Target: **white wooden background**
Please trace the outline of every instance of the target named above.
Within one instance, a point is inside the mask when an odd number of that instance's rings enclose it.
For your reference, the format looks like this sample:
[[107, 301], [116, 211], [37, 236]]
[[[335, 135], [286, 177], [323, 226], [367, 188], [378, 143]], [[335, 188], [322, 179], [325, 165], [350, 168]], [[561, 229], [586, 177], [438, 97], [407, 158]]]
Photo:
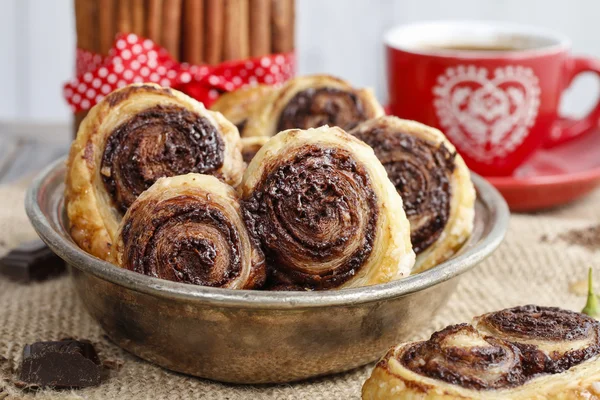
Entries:
[[[356, 85], [374, 87], [380, 100], [386, 101], [385, 78], [383, 58], [382, 33], [393, 25], [413, 21], [439, 19], [479, 19], [511, 21], [536, 25], [560, 31], [571, 37], [576, 52], [600, 56], [600, 0], [297, 0], [297, 43], [300, 73], [326, 72], [344, 77]], [[74, 52], [74, 26], [72, 18], [72, 0], [0, 0], [0, 121], [67, 122], [70, 114], [60, 95], [62, 83], [71, 76]], [[587, 76], [578, 81], [566, 98], [564, 106], [567, 111], [573, 112], [587, 107], [597, 95], [598, 85], [595, 78]]]

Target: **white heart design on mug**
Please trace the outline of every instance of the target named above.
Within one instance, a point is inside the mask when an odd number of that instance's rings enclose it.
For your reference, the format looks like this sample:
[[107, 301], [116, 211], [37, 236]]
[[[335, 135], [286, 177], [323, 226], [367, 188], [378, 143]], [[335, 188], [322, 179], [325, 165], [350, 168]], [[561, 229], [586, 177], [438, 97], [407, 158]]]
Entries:
[[529, 133], [529, 128], [534, 125], [540, 104], [540, 91], [537, 78], [531, 68], [519, 66], [508, 66], [494, 70], [494, 75], [490, 79], [487, 68], [460, 65], [456, 67], [450, 67], [437, 78], [437, 85], [432, 89], [435, 96], [434, 106], [438, 119], [446, 134], [459, 148], [473, 158], [486, 163], [491, 163], [495, 158], [503, 157], [512, 152], [523, 142]]

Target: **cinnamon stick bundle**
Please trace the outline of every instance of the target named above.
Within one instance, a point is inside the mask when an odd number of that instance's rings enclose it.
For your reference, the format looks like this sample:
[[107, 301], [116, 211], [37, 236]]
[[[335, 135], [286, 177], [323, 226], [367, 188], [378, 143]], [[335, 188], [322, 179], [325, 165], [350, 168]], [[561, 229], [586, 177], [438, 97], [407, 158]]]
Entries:
[[295, 4], [294, 0], [272, 0], [272, 32], [273, 52], [275, 53], [292, 51], [294, 49], [295, 33]]
[[148, 38], [161, 45], [162, 37], [162, 32], [161, 25], [162, 27], [163, 0], [148, 0], [147, 11], [146, 30], [146, 34]]
[[179, 60], [180, 56], [180, 42], [181, 24], [182, 0], [167, 0], [163, 2], [162, 42], [162, 46], [165, 47], [174, 58]]
[[117, 29], [119, 33], [128, 33], [132, 31], [132, 19], [131, 0], [117, 0], [117, 11], [118, 15], [117, 22]]
[[250, 0], [250, 28], [250, 56], [253, 57], [262, 56], [271, 52], [271, 0]]
[[248, 0], [225, 0], [225, 27], [223, 49], [223, 60], [241, 59], [249, 57], [249, 33], [248, 29], [249, 15], [249, 9]]
[[99, 39], [99, 52], [104, 55], [107, 55], [113, 43], [116, 33], [115, 0], [98, 0], [98, 28], [97, 32]]
[[132, 12], [131, 11], [132, 23], [132, 32], [138, 35], [145, 36], [146, 34], [145, 26], [146, 24], [146, 19], [144, 5], [144, 0], [131, 0]]
[[216, 64], [222, 61], [223, 51], [224, 19], [224, 0], [206, 0], [205, 6], [206, 10], [205, 21], [206, 30], [205, 53], [205, 61], [209, 64]]
[[182, 42], [183, 40], [183, 55], [182, 60], [194, 64], [198, 64], [204, 61], [203, 53], [204, 43], [204, 0], [185, 0], [184, 7], [184, 25]]

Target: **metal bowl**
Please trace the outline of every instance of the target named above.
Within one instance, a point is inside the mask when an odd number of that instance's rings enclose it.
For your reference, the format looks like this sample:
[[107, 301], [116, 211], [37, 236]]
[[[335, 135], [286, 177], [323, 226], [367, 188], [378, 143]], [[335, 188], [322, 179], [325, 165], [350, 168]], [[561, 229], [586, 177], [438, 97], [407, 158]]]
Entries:
[[348, 370], [376, 360], [391, 346], [406, 339], [425, 323], [444, 305], [457, 284], [459, 275], [477, 265], [497, 248], [506, 232], [509, 215], [506, 203], [496, 190], [478, 176], [473, 176], [478, 195], [475, 217], [475, 229], [471, 238], [454, 258], [430, 270], [399, 281], [367, 287], [319, 292], [275, 292], [220, 289], [166, 281], [122, 269], [85, 253], [69, 237], [63, 201], [65, 170], [63, 159], [50, 166], [37, 177], [29, 189], [26, 199], [26, 209], [33, 226], [49, 247], [72, 266], [71, 275], [78, 293], [90, 313], [100, 324], [112, 340], [135, 355], [169, 369], [205, 378], [231, 383], [268, 383], [287, 382]]

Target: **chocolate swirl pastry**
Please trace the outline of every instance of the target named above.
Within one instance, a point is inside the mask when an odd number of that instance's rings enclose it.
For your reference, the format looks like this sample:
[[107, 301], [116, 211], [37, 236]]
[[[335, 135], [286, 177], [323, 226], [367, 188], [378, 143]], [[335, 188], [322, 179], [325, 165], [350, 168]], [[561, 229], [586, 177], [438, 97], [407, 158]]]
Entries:
[[221, 113], [238, 128], [239, 132], [242, 137], [246, 136], [245, 132], [245, 128], [248, 122], [261, 107], [264, 100], [269, 97], [269, 94], [274, 90], [272, 86], [264, 85], [259, 85], [255, 86], [242, 88], [232, 92], [225, 93], [211, 106], [211, 110], [217, 111]]
[[430, 268], [451, 257], [470, 236], [473, 228], [475, 193], [467, 166], [452, 145], [439, 130], [427, 126], [413, 121], [409, 121], [390, 116], [386, 116], [364, 122], [349, 132], [366, 143], [374, 149], [376, 155], [384, 166], [390, 179], [403, 199], [404, 208], [411, 225], [411, 241], [418, 258], [413, 272], [419, 272]]
[[72, 237], [82, 249], [100, 258], [107, 259], [120, 220], [129, 207], [139, 195], [161, 177], [175, 176], [192, 172], [212, 175], [234, 186], [239, 183], [244, 169], [239, 135], [236, 128], [220, 114], [206, 110], [203, 105], [179, 92], [152, 84], [135, 84], [113, 92], [91, 110], [80, 126], [76, 140], [72, 144], [69, 158], [65, 196]]
[[441, 331], [434, 333], [428, 341], [422, 342], [408, 348], [400, 354], [396, 354], [396, 359], [407, 368], [419, 374], [472, 389], [480, 390], [515, 386], [523, 383], [526, 379], [524, 374], [520, 351], [517, 347], [509, 342], [489, 336], [482, 336], [472, 325], [462, 324], [447, 327]]
[[429, 340], [404, 344], [391, 349], [378, 363], [371, 376], [364, 384], [362, 393], [365, 400], [412, 399], [416, 398], [443, 399], [598, 399], [600, 395], [597, 383], [600, 378], [600, 350], [598, 343], [599, 322], [579, 313], [548, 307], [522, 306], [483, 315], [474, 319], [472, 324], [454, 325], [433, 334]]
[[254, 137], [246, 137], [241, 139], [242, 149], [242, 156], [245, 163], [250, 163], [256, 154], [262, 147], [271, 137], [259, 136]]
[[237, 196], [233, 188], [212, 176], [197, 174], [189, 174], [180, 176], [160, 179], [133, 202], [120, 224], [113, 250], [109, 260], [115, 264], [133, 271], [162, 279], [205, 286], [239, 289], [251, 289], [259, 287], [264, 283], [265, 275], [264, 255], [250, 238], [243, 221]]
[[409, 274], [414, 261], [414, 254], [410, 244], [409, 225], [402, 207], [402, 200], [385, 174], [385, 170], [368, 146], [338, 128], [323, 127], [318, 129], [283, 131], [268, 141], [250, 163], [244, 175], [240, 190], [245, 221], [251, 234], [262, 247], [267, 257], [268, 288], [284, 290], [316, 290], [371, 285], [401, 278]]
[[369, 119], [384, 115], [383, 109], [370, 90], [353, 88], [349, 83], [335, 77], [323, 75], [297, 77], [288, 81], [280, 88], [275, 90], [265, 98], [253, 117], [249, 119], [244, 132], [244, 136], [273, 136], [279, 131], [296, 128], [301, 129], [316, 128], [324, 125], [337, 126], [345, 130], [352, 129], [358, 124]]
[[533, 366], [546, 372], [558, 373], [568, 369], [600, 353], [600, 324], [594, 319], [587, 315], [558, 308], [527, 305], [491, 313], [476, 318], [474, 322], [478, 330], [513, 342], [521, 348], [523, 352], [537, 359], [539, 365]]

